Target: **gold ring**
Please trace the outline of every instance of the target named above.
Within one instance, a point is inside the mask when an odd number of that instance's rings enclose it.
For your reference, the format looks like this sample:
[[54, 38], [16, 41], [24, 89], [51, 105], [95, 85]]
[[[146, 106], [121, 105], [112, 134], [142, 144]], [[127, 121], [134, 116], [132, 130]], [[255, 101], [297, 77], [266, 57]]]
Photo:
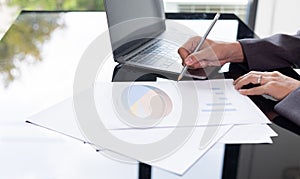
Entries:
[[259, 75], [258, 79], [257, 80], [257, 84], [261, 84], [262, 75]]

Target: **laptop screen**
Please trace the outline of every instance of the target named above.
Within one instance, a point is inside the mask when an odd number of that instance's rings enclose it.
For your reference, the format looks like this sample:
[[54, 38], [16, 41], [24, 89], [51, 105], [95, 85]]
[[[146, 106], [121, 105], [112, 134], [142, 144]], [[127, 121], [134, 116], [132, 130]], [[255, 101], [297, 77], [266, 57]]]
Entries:
[[115, 60], [119, 57], [127, 54], [138, 47], [159, 35], [160, 34], [165, 31], [165, 17], [163, 4], [162, 0], [105, 0], [105, 6], [107, 17], [111, 42], [114, 56]]

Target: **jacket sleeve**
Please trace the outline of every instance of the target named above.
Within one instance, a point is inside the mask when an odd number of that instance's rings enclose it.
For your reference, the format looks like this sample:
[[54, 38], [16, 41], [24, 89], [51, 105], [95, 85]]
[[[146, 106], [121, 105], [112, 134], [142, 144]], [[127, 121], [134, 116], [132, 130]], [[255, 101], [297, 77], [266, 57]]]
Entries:
[[281, 101], [275, 106], [275, 109], [279, 114], [295, 123], [299, 126], [300, 126], [300, 88], [297, 89], [291, 93]]
[[280, 68], [295, 66], [300, 66], [300, 31], [295, 35], [291, 36], [291, 35], [278, 34], [267, 38], [261, 39], [245, 39], [239, 40], [243, 50], [245, 58], [249, 66], [250, 70], [270, 70]]

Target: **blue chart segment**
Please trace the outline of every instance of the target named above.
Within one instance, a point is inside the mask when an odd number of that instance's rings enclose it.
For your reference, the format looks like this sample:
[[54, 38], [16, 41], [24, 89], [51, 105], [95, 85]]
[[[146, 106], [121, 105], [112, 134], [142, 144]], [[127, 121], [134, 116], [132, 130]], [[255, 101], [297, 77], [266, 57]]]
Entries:
[[122, 94], [122, 101], [124, 106], [128, 111], [130, 113], [136, 117], [143, 119], [158, 119], [162, 118], [166, 116], [172, 111], [172, 106], [173, 108], [172, 102], [169, 96], [164, 92], [156, 87], [144, 85], [135, 85], [125, 88]]

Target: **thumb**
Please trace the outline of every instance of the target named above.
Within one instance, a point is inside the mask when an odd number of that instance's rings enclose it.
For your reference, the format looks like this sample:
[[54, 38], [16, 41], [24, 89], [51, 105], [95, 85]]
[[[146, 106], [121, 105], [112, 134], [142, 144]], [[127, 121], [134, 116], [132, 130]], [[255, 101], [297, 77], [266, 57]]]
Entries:
[[202, 62], [198, 61], [195, 55], [196, 54], [192, 54], [188, 56], [185, 60], [185, 64], [190, 67], [194, 69], [206, 67], [207, 65]]

